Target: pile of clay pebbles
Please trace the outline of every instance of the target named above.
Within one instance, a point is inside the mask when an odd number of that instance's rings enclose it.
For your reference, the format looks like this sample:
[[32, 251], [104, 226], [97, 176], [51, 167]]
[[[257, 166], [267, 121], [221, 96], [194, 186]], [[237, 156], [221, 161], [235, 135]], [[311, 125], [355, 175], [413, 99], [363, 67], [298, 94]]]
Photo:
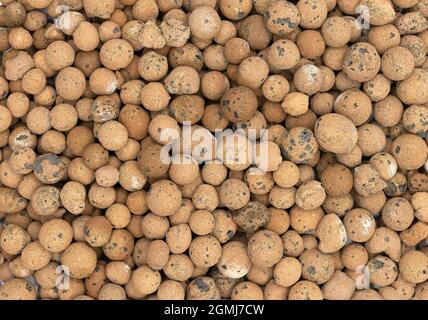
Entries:
[[0, 15], [0, 299], [120, 300], [131, 299], [331, 300], [400, 299], [428, 300], [428, 0], [1, 0]]

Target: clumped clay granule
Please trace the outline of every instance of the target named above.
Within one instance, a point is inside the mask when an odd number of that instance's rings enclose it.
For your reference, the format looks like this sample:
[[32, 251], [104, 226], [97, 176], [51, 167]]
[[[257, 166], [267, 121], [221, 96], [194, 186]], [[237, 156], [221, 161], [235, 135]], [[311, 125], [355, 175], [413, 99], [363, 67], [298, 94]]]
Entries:
[[121, 300], [131, 299], [334, 300], [428, 300], [428, 6], [426, 0], [239, 0], [178, 1], [162, 0], [3, 0], [0, 11], [0, 299]]

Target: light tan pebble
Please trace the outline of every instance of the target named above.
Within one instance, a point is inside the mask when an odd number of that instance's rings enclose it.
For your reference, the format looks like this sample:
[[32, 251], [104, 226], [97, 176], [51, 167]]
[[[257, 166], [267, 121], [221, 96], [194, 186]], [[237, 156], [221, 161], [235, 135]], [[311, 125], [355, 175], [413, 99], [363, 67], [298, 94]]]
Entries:
[[349, 277], [342, 271], [336, 270], [334, 274], [330, 280], [323, 286], [322, 290], [324, 298], [328, 300], [347, 300], [351, 299], [352, 295], [354, 294], [355, 288], [355, 281]]
[[317, 235], [320, 239], [319, 248], [321, 252], [328, 253], [333, 253], [338, 251], [345, 245], [348, 238], [347, 236], [347, 232], [344, 225], [340, 219], [336, 214], [326, 214], [323, 218], [319, 223], [317, 229]]
[[344, 154], [352, 151], [358, 140], [358, 135], [356, 127], [350, 120], [343, 116], [338, 114], [327, 114], [319, 118], [315, 126], [314, 132], [320, 146], [327, 151], [329, 151], [338, 154]]
[[250, 271], [251, 262], [249, 258], [247, 253], [246, 246], [240, 242], [236, 241], [231, 241], [223, 246], [222, 255], [217, 265], [219, 271], [225, 276], [232, 278], [240, 278], [246, 275]]
[[163, 37], [160, 29], [153, 20], [150, 20], [145, 23], [140, 35], [141, 39], [141, 43], [143, 47], [155, 49], [159, 49], [164, 47], [166, 43], [165, 39]]
[[288, 299], [289, 300], [323, 300], [323, 294], [320, 288], [314, 283], [310, 281], [305, 280], [301, 280], [291, 287], [289, 292]]
[[269, 230], [263, 230], [255, 233], [250, 239], [248, 245], [248, 254], [251, 261], [258, 266], [264, 268], [268, 268], [273, 266], [280, 261], [283, 253], [283, 245], [280, 237], [275, 233]]
[[300, 207], [305, 210], [311, 210], [316, 208], [320, 206], [324, 201], [326, 197], [325, 191], [320, 182], [313, 180], [299, 186], [296, 192], [296, 204]]

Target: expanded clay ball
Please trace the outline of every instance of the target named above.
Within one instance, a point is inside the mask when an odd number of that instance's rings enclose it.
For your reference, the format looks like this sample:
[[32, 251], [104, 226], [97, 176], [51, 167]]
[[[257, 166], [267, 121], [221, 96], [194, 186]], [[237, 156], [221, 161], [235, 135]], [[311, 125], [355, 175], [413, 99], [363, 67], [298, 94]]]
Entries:
[[28, 174], [32, 172], [33, 168], [36, 158], [36, 154], [32, 149], [28, 148], [23, 148], [15, 151], [10, 155], [9, 162], [8, 162], [10, 166], [16, 173], [21, 174]]
[[222, 97], [220, 102], [221, 110], [224, 116], [229, 120], [235, 123], [244, 122], [249, 121], [255, 114], [257, 110], [258, 103], [256, 95], [249, 88], [242, 86], [236, 86], [226, 91]]
[[61, 190], [60, 195], [61, 203], [67, 210], [73, 214], [79, 214], [83, 212], [85, 208], [86, 191], [83, 185], [77, 182], [70, 181], [65, 184]]
[[314, 180], [303, 184], [299, 186], [296, 192], [295, 200], [297, 205], [301, 208], [305, 210], [311, 210], [316, 208], [320, 206], [324, 201], [326, 197], [325, 189], [323, 187], [320, 182]]
[[272, 69], [273, 68], [281, 70], [285, 70], [290, 69], [296, 66], [299, 62], [300, 56], [299, 49], [295, 43], [289, 40], [277, 40], [272, 44], [268, 50], [267, 57], [267, 61]]
[[297, 164], [306, 163], [315, 156], [318, 150], [318, 144], [316, 140], [315, 136], [311, 130], [307, 128], [301, 127], [297, 127], [291, 129], [288, 134], [283, 140], [281, 144], [282, 150], [283, 155], [289, 160]]
[[394, 262], [390, 258], [379, 256], [372, 259], [367, 263], [367, 267], [371, 275], [370, 282], [375, 285], [383, 287], [391, 284], [396, 278], [398, 273], [397, 271], [397, 267]]
[[283, 252], [283, 246], [281, 238], [274, 232], [269, 230], [257, 231], [249, 240], [248, 245], [248, 255], [252, 263], [260, 267], [264, 268], [268, 268], [273, 266], [281, 260]]
[[73, 230], [69, 223], [64, 220], [60, 219], [53, 219], [49, 220], [42, 225], [39, 231], [39, 240], [41, 245], [47, 250], [52, 253], [56, 253], [64, 251], [69, 246], [72, 241], [73, 237]]
[[98, 300], [126, 300], [126, 294], [125, 289], [121, 286], [116, 284], [106, 283], [101, 289], [98, 296]]
[[288, 114], [292, 116], [297, 116], [305, 114], [307, 112], [309, 105], [309, 96], [306, 94], [299, 92], [292, 92], [288, 94], [287, 94], [284, 99], [281, 105], [284, 111]]
[[250, 55], [251, 50], [249, 45], [247, 41], [241, 38], [236, 37], [228, 40], [224, 45], [224, 55], [226, 60], [230, 63], [234, 64], [238, 64]]
[[164, 272], [167, 277], [172, 280], [179, 281], [185, 281], [189, 279], [192, 275], [195, 267], [192, 261], [188, 255], [182, 254], [171, 254], [167, 264], [164, 268]]
[[271, 173], [264, 173], [256, 170], [252, 170], [251, 167], [248, 171], [247, 169], [244, 179], [248, 184], [250, 191], [254, 194], [261, 195], [266, 194], [273, 188], [274, 184]]
[[412, 74], [406, 79], [402, 81], [397, 84], [397, 95], [400, 100], [404, 103], [409, 104], [425, 104], [428, 100], [428, 95], [426, 94], [427, 90], [426, 90], [428, 82], [428, 73], [423, 69], [415, 68]]
[[398, 18], [395, 24], [397, 28], [400, 32], [400, 34], [414, 34], [426, 30], [428, 26], [427, 22], [423, 14], [419, 12], [410, 12], [403, 15]]
[[[16, 56], [4, 62], [4, 69], [5, 67], [4, 75], [7, 80], [14, 81], [21, 80], [24, 74], [28, 71], [34, 67], [34, 61], [31, 56], [27, 53], [23, 51], [19, 51]], [[74, 59], [69, 60], [75, 60]], [[74, 50], [73, 53], [74, 55]]]
[[291, 300], [322, 300], [323, 298], [323, 294], [320, 288], [314, 283], [310, 281], [304, 280], [297, 282], [296, 284], [291, 287], [288, 295], [288, 299]]
[[221, 184], [219, 194], [219, 199], [221, 203], [225, 206], [230, 209], [235, 210], [239, 209], [243, 207], [249, 202], [250, 198], [250, 191], [247, 185], [241, 180], [235, 178], [231, 178], [226, 180]]
[[155, 292], [159, 286], [161, 281], [161, 277], [158, 271], [154, 271], [147, 266], [141, 266], [132, 272], [131, 280], [127, 284], [125, 288], [127, 293], [135, 298], [139, 298], [143, 297], [148, 294]]
[[405, 110], [403, 114], [403, 126], [411, 133], [418, 134], [427, 131], [425, 123], [427, 122], [428, 114], [426, 107], [416, 105], [412, 105]]
[[85, 92], [86, 88], [86, 81], [85, 76], [81, 70], [72, 67], [68, 67], [61, 70], [56, 77], [55, 82], [55, 87], [58, 95], [67, 100], [76, 100], [80, 98]]
[[423, 139], [416, 135], [412, 134], [403, 134], [393, 141], [391, 148], [391, 153], [397, 162], [398, 166], [403, 169], [408, 170], [414, 170], [420, 168], [423, 164], [427, 157], [428, 153], [428, 148], [426, 144]]
[[220, 243], [224, 243], [231, 239], [235, 234], [237, 230], [237, 224], [233, 220], [232, 216], [229, 212], [222, 210], [216, 210], [212, 213], [214, 217], [214, 227], [211, 234], [218, 239]]
[[196, 209], [212, 211], [218, 206], [219, 202], [217, 191], [214, 187], [207, 184], [201, 184], [195, 188], [192, 195], [192, 203]]
[[299, 260], [302, 266], [302, 278], [313, 282], [316, 284], [321, 284], [327, 282], [333, 276], [334, 270], [334, 261], [332, 256], [328, 254], [322, 252], [315, 248], [313, 249], [307, 249], [300, 255]]
[[368, 33], [368, 42], [374, 46], [375, 46], [379, 53], [379, 54], [383, 54], [387, 50], [400, 44], [401, 37], [399, 31], [393, 24], [387, 24], [382, 26], [376, 26], [370, 29]]
[[268, 75], [269, 71], [269, 67], [266, 61], [259, 57], [250, 57], [245, 59], [239, 64], [238, 73], [238, 79], [239, 84], [244, 85], [252, 89], [259, 88], [266, 79]]
[[217, 265], [220, 273], [229, 278], [235, 279], [240, 278], [246, 275], [249, 271], [251, 266], [251, 262], [248, 256], [247, 252], [246, 247], [243, 243], [236, 241], [232, 241], [225, 244], [223, 248], [222, 255]]
[[422, 66], [424, 63], [424, 56], [426, 53], [426, 45], [422, 39], [416, 36], [412, 35], [407, 35], [402, 38], [400, 45], [406, 48], [411, 51], [411, 52], [414, 57], [415, 66], [418, 67]]
[[220, 17], [216, 11], [212, 8], [208, 6], [199, 6], [192, 11], [188, 18], [188, 22], [190, 29], [192, 35], [199, 39], [204, 40], [210, 40], [214, 38], [220, 31], [221, 25], [221, 21]]
[[221, 257], [222, 252], [222, 248], [220, 244], [216, 238], [209, 235], [199, 236], [193, 239], [189, 247], [189, 256], [192, 261], [195, 265], [197, 267], [205, 268], [213, 266], [218, 263]]
[[47, 63], [53, 70], [58, 71], [66, 67], [70, 67], [73, 63], [75, 59], [75, 52], [72, 46], [68, 43], [62, 40], [58, 40], [53, 42], [47, 46], [46, 51], [46, 59]]
[[52, 108], [49, 115], [50, 117], [50, 122], [53, 128], [59, 131], [68, 131], [72, 129], [76, 124], [78, 120], [78, 115], [73, 105], [67, 104], [65, 103], [61, 103]]
[[34, 173], [37, 179], [42, 182], [48, 184], [53, 184], [58, 182], [64, 177], [66, 170], [67, 165], [63, 161], [61, 158], [54, 154], [47, 153], [37, 157], [34, 163], [33, 168]]
[[225, 179], [226, 181], [228, 171], [226, 167], [220, 162], [222, 161], [213, 160], [215, 161], [209, 161], [205, 163], [201, 171], [201, 176], [204, 182], [205, 182], [211, 185], [216, 186], [220, 185]]
[[222, 71], [227, 69], [228, 63], [224, 55], [224, 47], [219, 45], [210, 45], [204, 49], [203, 56], [206, 65], [209, 70], [215, 70]]
[[98, 129], [97, 136], [102, 146], [106, 149], [110, 151], [117, 151], [123, 148], [126, 144], [128, 140], [128, 133], [126, 127], [118, 121], [111, 120], [113, 121], [108, 121], [102, 124]]
[[227, 168], [236, 172], [241, 172], [246, 169], [252, 164], [253, 160], [253, 152], [257, 154], [257, 150], [253, 150], [253, 146], [249, 140], [243, 135], [236, 133], [228, 134], [221, 137], [220, 143], [216, 146], [217, 150], [216, 154], [217, 158], [222, 159], [223, 163]]
[[103, 187], [96, 184], [93, 184], [90, 188], [88, 192], [88, 199], [90, 204], [97, 208], [104, 209], [108, 207], [112, 204], [113, 204], [116, 198], [116, 190], [112, 187]]
[[0, 297], [4, 300], [36, 300], [37, 296], [37, 291], [33, 284], [27, 280], [23, 279], [11, 279], [4, 283], [4, 285], [0, 289]]
[[60, 206], [60, 191], [56, 187], [52, 186], [41, 186], [35, 190], [32, 195], [30, 201], [31, 206], [35, 213], [42, 216], [48, 216], [54, 214]]
[[322, 289], [324, 298], [330, 300], [349, 300], [352, 296], [355, 291], [355, 284], [353, 279], [352, 279], [343, 272], [337, 270], [329, 281], [324, 285]]
[[326, 19], [322, 25], [322, 29], [321, 31], [323, 36], [326, 43], [329, 47], [341, 47], [347, 44], [351, 40], [352, 32], [351, 25], [345, 18], [341, 17], [330, 17]]
[[364, 0], [359, 4], [365, 5], [369, 8], [371, 15], [371, 24], [378, 26], [379, 25], [384, 25], [393, 21], [395, 18], [396, 13], [394, 12], [393, 3], [388, 0], [376, 1], [368, 0]]
[[197, 277], [191, 281], [187, 287], [186, 296], [188, 300], [220, 300], [220, 291], [215, 282], [213, 278], [207, 277]]
[[380, 177], [385, 180], [388, 180], [394, 177], [397, 172], [398, 167], [397, 163], [391, 154], [382, 152], [378, 153], [371, 157], [370, 162], [376, 169], [379, 173]]
[[290, 212], [290, 224], [293, 229], [301, 234], [309, 233], [313, 233], [319, 223], [324, 215], [324, 210], [320, 207], [310, 210], [305, 210], [297, 206], [293, 206]]
[[358, 141], [358, 134], [355, 125], [347, 118], [341, 115], [331, 113], [333, 114], [327, 114], [320, 117], [315, 125], [314, 132], [320, 146], [327, 151], [339, 154], [350, 153]]
[[141, 101], [145, 108], [151, 111], [159, 111], [163, 109], [167, 106], [170, 99], [170, 95], [165, 88], [161, 83], [152, 82], [144, 86], [141, 90]]
[[348, 77], [352, 80], [359, 82], [365, 82], [372, 79], [377, 74], [381, 67], [381, 59], [375, 48], [371, 45], [362, 41], [351, 46], [343, 62], [343, 70]]
[[214, 217], [209, 211], [205, 210], [197, 210], [193, 212], [189, 218], [188, 224], [192, 232], [198, 235], [206, 235], [212, 232], [214, 228], [214, 224], [215, 222]]
[[297, 7], [300, 12], [301, 16], [299, 25], [306, 29], [316, 29], [320, 27], [327, 17], [328, 10], [327, 1], [319, 2], [315, 0], [305, 1], [302, 0], [297, 3]]
[[324, 53], [326, 45], [323, 37], [321, 33], [317, 31], [309, 30], [304, 31], [299, 33], [296, 40], [297, 45], [303, 58], [312, 59], [319, 58]]
[[[275, 102], [281, 102], [290, 90], [290, 86], [288, 80], [284, 77], [280, 75], [270, 75], [262, 85], [262, 89], [264, 97], [270, 101]], [[274, 119], [266, 119], [270, 122]], [[265, 113], [263, 114], [267, 117]]]
[[267, 29], [271, 32], [275, 34], [281, 35], [285, 35], [290, 33], [296, 29], [300, 22], [301, 18], [301, 14], [296, 6], [290, 2], [282, 0], [268, 5], [264, 14]]
[[150, 210], [154, 213], [163, 216], [168, 216], [174, 214], [180, 207], [182, 199], [182, 195], [180, 190], [177, 185], [170, 181], [166, 180], [159, 180], [151, 185], [149, 192], [147, 194], [147, 205]]
[[289, 188], [295, 186], [299, 181], [300, 176], [300, 172], [298, 166], [294, 163], [290, 161], [283, 161], [278, 167], [276, 171], [273, 172], [273, 178], [276, 184], [283, 188]]
[[85, 243], [81, 242], [75, 242], [68, 247], [61, 255], [61, 264], [69, 268], [70, 276], [74, 278], [79, 279], [85, 278], [92, 274], [96, 267], [97, 259], [96, 253], [90, 246]]
[[363, 124], [368, 120], [372, 113], [372, 103], [369, 97], [362, 91], [358, 89], [348, 89], [341, 93], [336, 99], [334, 103], [334, 110], [335, 112], [344, 116], [351, 120], [357, 127]]
[[121, 69], [126, 67], [130, 64], [132, 60], [134, 55], [134, 51], [130, 43], [124, 40], [120, 39], [111, 39], [104, 43], [100, 50], [100, 60], [102, 64], [107, 68], [111, 70], [116, 70]]
[[119, 180], [120, 175], [119, 171], [116, 167], [108, 165], [107, 165], [97, 169], [95, 173], [95, 179], [98, 185], [105, 187], [109, 187], [115, 185]]
[[22, 89], [27, 93], [35, 95], [39, 94], [45, 88], [46, 82], [46, 76], [44, 72], [40, 69], [35, 68], [29, 71], [23, 76], [22, 81]]
[[169, 170], [169, 176], [173, 182], [179, 185], [184, 185], [190, 183], [195, 180], [198, 176], [199, 172], [199, 167], [197, 161], [189, 155], [181, 154], [174, 156], [171, 160], [171, 164]]
[[415, 65], [414, 58], [410, 50], [409, 50], [404, 47], [395, 47], [387, 50], [382, 56], [382, 65], [381, 69], [383, 73], [388, 79], [396, 81], [400, 81], [405, 79], [409, 77], [413, 71]]
[[[320, 175], [320, 179], [322, 184], [325, 189], [327, 194], [331, 196], [344, 196], [350, 193], [353, 186], [353, 178], [352, 173], [346, 166], [339, 164], [331, 164], [324, 169]], [[340, 181], [340, 183], [337, 182]]]
[[426, 209], [424, 202], [427, 196], [427, 192], [415, 192], [417, 193], [413, 194], [412, 199], [411, 198], [412, 205], [415, 209], [415, 217], [424, 222], [427, 220], [426, 217], [427, 212]]
[[106, 257], [107, 257], [111, 260], [117, 261], [120, 260], [124, 260], [129, 257], [132, 253], [134, 248], [134, 240], [130, 232], [124, 229], [116, 229], [113, 230], [109, 239], [107, 243], [103, 247], [103, 251]]
[[152, 268], [154, 270], [162, 270], [166, 265], [168, 261], [170, 252], [168, 244], [165, 241], [161, 240], [153, 240], [149, 245], [147, 249], [147, 262], [148, 266]]
[[365, 83], [364, 82], [363, 88], [365, 93], [369, 96], [371, 100], [376, 102], [385, 99], [388, 95], [390, 93], [391, 85], [390, 81], [384, 76], [380, 74], [378, 74], [371, 80]]
[[170, 94], [178, 94], [176, 95], [185, 94], [195, 94], [199, 90], [200, 86], [200, 78], [196, 70], [190, 67], [186, 66], [178, 66], [172, 70], [168, 76], [164, 80], [165, 87]]
[[[187, 250], [192, 240], [192, 236], [191, 229], [188, 224], [182, 223], [184, 224], [179, 224], [171, 227], [166, 234], [166, 241], [170, 249], [173, 254], [181, 254]], [[206, 216], [206, 212], [205, 213]]]
[[250, 201], [247, 205], [240, 209], [236, 211], [233, 217], [233, 221], [240, 227], [247, 232], [252, 232], [258, 229], [262, 226], [266, 225], [269, 220], [271, 216], [271, 213], [263, 203], [255, 202]]
[[282, 259], [279, 263], [275, 265], [274, 272], [274, 277], [276, 284], [285, 287], [289, 287], [296, 283], [300, 279], [301, 275], [301, 265], [299, 261], [295, 258], [291, 257], [287, 257]]
[[346, 213], [343, 221], [349, 237], [352, 241], [357, 242], [363, 242], [367, 241], [371, 238], [375, 231], [376, 223], [372, 215], [368, 210], [362, 209], [353, 209]]
[[87, 243], [94, 247], [100, 247], [107, 243], [110, 237], [112, 230], [112, 226], [106, 217], [102, 216], [96, 216], [98, 217], [93, 217], [88, 220], [85, 224], [83, 230], [84, 236]]
[[263, 292], [261, 288], [256, 284], [252, 282], [245, 282], [245, 281], [237, 284], [234, 288], [231, 296], [231, 300], [263, 300]]
[[[219, 71], [211, 71], [201, 76], [201, 91], [205, 97], [209, 99], [214, 101], [218, 100], [222, 97], [226, 90], [230, 89], [230, 84], [228, 78]], [[192, 122], [197, 122], [195, 120], [199, 120], [204, 114], [197, 109], [195, 110], [199, 111], [196, 119], [194, 120], [192, 119], [189, 120]], [[189, 112], [191, 111], [186, 111]]]
[[426, 255], [419, 251], [412, 250], [405, 253], [402, 257], [399, 263], [399, 272], [402, 277], [407, 281], [414, 283], [421, 283], [427, 280], [428, 276], [427, 277], [428, 260]]
[[75, 46], [79, 49], [83, 51], [92, 51], [97, 48], [100, 41], [97, 28], [92, 24], [82, 20], [74, 30], [73, 35], [73, 39]]
[[131, 268], [129, 265], [122, 261], [112, 261], [107, 264], [105, 268], [106, 277], [112, 282], [116, 284], [122, 285], [126, 284], [130, 280], [131, 274]]
[[380, 177], [378, 171], [372, 165], [368, 164], [364, 164], [355, 168], [354, 173], [354, 187], [357, 192], [364, 197], [372, 195], [384, 189], [387, 185], [385, 181]]
[[142, 78], [147, 81], [157, 81], [163, 78], [166, 74], [168, 70], [167, 60], [166, 57], [159, 54], [153, 51], [149, 51], [142, 56], [139, 60], [138, 65], [138, 70]]
[[363, 156], [371, 156], [383, 150], [384, 150], [386, 143], [386, 139], [385, 135], [380, 127], [376, 125], [372, 124], [364, 124], [358, 128], [358, 141], [357, 143], [360, 148], [362, 152]]
[[46, 266], [49, 262], [51, 258], [51, 253], [41, 246], [39, 242], [35, 241], [28, 244], [24, 249], [21, 254], [21, 261], [23, 266], [31, 270], [39, 270]]
[[21, 227], [17, 225], [11, 224], [5, 227], [1, 233], [1, 249], [7, 254], [13, 255], [21, 253], [27, 244], [31, 242], [31, 240], [27, 232]]
[[118, 86], [118, 81], [116, 76], [114, 72], [108, 69], [104, 68], [98, 68], [91, 73], [89, 80], [89, 87], [95, 94], [106, 95], [112, 94], [116, 90]]
[[185, 298], [185, 289], [184, 289], [182, 284], [179, 282], [172, 280], [164, 280], [160, 285], [157, 291], [157, 298], [160, 300], [184, 300]]
[[414, 210], [409, 201], [403, 198], [399, 197], [395, 197], [388, 200], [385, 204], [382, 210], [382, 220], [386, 226], [396, 231], [402, 231], [406, 229], [410, 226], [413, 221], [414, 217]]

